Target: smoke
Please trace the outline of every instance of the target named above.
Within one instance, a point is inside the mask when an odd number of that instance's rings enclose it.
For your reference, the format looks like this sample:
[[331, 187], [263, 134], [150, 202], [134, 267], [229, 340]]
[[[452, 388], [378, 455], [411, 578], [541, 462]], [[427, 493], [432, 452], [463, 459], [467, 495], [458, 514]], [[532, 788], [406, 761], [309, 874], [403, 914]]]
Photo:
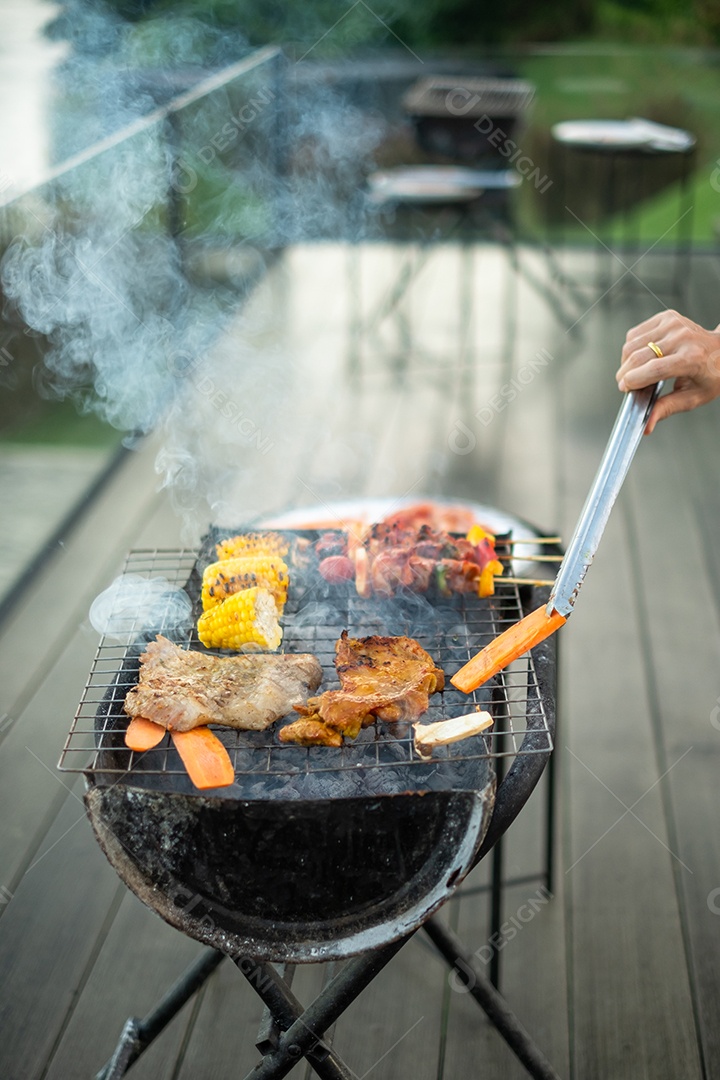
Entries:
[[[80, 162], [17, 204], [25, 229], [7, 248], [0, 269], [3, 290], [29, 328], [44, 334], [49, 345], [34, 380], [39, 395], [73, 400], [81, 412], [94, 411], [136, 443], [137, 434], [158, 433], [162, 444], [156, 462], [160, 485], [169, 489], [184, 524], [183, 539], [194, 538], [210, 521], [249, 521], [286, 465], [322, 435], [312, 430], [304, 404], [313, 387], [300, 376], [292, 345], [273, 335], [282, 316], [282, 276], [274, 256], [290, 243], [363, 236], [365, 222], [358, 186], [383, 129], [380, 120], [350, 106], [335, 88], [309, 79], [279, 82], [277, 65], [267, 62], [162, 118]], [[243, 38], [189, 18], [155, 19], [133, 25], [97, 6], [77, 3], [54, 28], [56, 36], [72, 32], [75, 49], [59, 80], [85, 101], [81, 125], [66, 96], [58, 104], [55, 142], [62, 155], [119, 131], [218, 65], [235, 62], [249, 50]], [[260, 303], [252, 291], [263, 275], [281, 283], [263, 290]]]
[[131, 643], [140, 632], [151, 628], [165, 634], [189, 629], [193, 624], [191, 600], [184, 590], [162, 578], [149, 579], [135, 574], [124, 574], [116, 578], [111, 585], [96, 597], [88, 614], [94, 630], [110, 639], [124, 645]]

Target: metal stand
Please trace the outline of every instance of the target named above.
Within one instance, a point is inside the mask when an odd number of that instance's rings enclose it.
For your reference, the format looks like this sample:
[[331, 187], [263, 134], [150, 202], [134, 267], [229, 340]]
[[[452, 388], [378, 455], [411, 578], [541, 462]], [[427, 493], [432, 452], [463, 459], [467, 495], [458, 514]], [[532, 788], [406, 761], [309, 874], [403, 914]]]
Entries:
[[[365, 320], [358, 315], [360, 300], [360, 275], [356, 245], [350, 246], [348, 274], [354, 303], [350, 321], [348, 368], [351, 377], [360, 373], [360, 339], [363, 334], [374, 336], [384, 321], [393, 314], [399, 325], [399, 353], [394, 365], [399, 372], [404, 369], [411, 346], [410, 323], [402, 309], [402, 301], [426, 264], [436, 243], [459, 239], [463, 261], [459, 301], [460, 333], [466, 337], [472, 308], [470, 268], [472, 245], [482, 238], [496, 242], [507, 256], [508, 276], [505, 304], [507, 309], [505, 343], [506, 358], [512, 356], [516, 324], [517, 282], [522, 279], [543, 301], [562, 328], [570, 332], [577, 326], [576, 314], [567, 310], [558, 295], [558, 286], [562, 283], [564, 295], [570, 296], [576, 305], [584, 306], [570, 281], [565, 279], [554, 253], [546, 243], [539, 244], [550, 267], [550, 284], [533, 272], [521, 257], [510, 216], [509, 200], [514, 185], [507, 180], [500, 184], [507, 172], [478, 172], [478, 186], [473, 189], [461, 175], [454, 191], [453, 168], [439, 170], [429, 165], [376, 174], [380, 179], [370, 199], [376, 213], [383, 218], [383, 235], [415, 240], [420, 249], [404, 259], [394, 284], [377, 307]], [[424, 202], [420, 193], [426, 168], [430, 190], [437, 174], [447, 175], [448, 192], [446, 201], [435, 191]], [[405, 218], [414, 213], [415, 217], [405, 229], [400, 228], [399, 214]], [[470, 366], [471, 358], [465, 349], [462, 362]], [[500, 186], [483, 188], [482, 183], [492, 185], [494, 175]], [[459, 168], [458, 174], [470, 172]]]
[[[341, 1015], [414, 934], [350, 960], [306, 1009], [292, 993], [289, 976], [282, 977], [273, 965], [240, 957], [232, 958], [266, 1007], [256, 1044], [263, 1055], [262, 1060], [245, 1080], [276, 1080], [287, 1075], [303, 1056], [321, 1080], [355, 1080], [355, 1075], [335, 1052], [325, 1036]], [[486, 1014], [490, 1021], [531, 1076], [540, 1080], [559, 1080], [558, 1075], [514, 1015], [504, 999], [480, 970], [460, 939], [432, 916], [422, 928], [438, 951]], [[95, 1080], [119, 1080], [224, 959], [224, 953], [208, 948], [176, 984], [155, 1010], [142, 1021], [132, 1018], [128, 1019], [112, 1058], [97, 1074]]]
[[[641, 280], [633, 268], [666, 237], [664, 233], [643, 253], [639, 225], [635, 236], [631, 236], [630, 215], [641, 203], [646, 171], [661, 159], [677, 159], [680, 166], [678, 182], [678, 216], [666, 232], [673, 235], [672, 271], [668, 282], [653, 282], [652, 286], [673, 296], [682, 304], [688, 279], [687, 260], [691, 247], [693, 202], [690, 196], [690, 182], [695, 162], [696, 142], [693, 134], [677, 129], [666, 129], [673, 137], [671, 141], [654, 143], [641, 128], [636, 142], [632, 135], [639, 121], [569, 121], [555, 125], [552, 132], [555, 148], [563, 153], [554, 154], [561, 204], [577, 223], [585, 225], [597, 248], [597, 268], [594, 289], [599, 298], [609, 300], [617, 285], [622, 283], [624, 289], [635, 285], [652, 293], [651, 285]], [[565, 202], [569, 189], [568, 174], [571, 155], [583, 156], [591, 163], [594, 177], [604, 177], [603, 198], [598, 210], [599, 219], [586, 224]], [[605, 241], [601, 234], [602, 220], [611, 221], [622, 212], [622, 239], [616, 244], [610, 235]], [[620, 262], [622, 273], [616, 277], [614, 261]], [[662, 125], [653, 125], [653, 130], [662, 135]], [[633, 256], [635, 261], [626, 263], [625, 259]]]

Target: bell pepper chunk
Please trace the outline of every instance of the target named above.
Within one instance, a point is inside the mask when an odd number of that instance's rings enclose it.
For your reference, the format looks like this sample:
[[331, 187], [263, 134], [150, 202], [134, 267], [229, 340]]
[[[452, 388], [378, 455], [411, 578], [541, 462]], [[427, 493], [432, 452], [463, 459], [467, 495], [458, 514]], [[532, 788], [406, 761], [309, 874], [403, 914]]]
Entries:
[[478, 583], [478, 594], [480, 598], [484, 598], [494, 595], [495, 587], [495, 577], [503, 574], [503, 565], [495, 559], [487, 563], [481, 572]]

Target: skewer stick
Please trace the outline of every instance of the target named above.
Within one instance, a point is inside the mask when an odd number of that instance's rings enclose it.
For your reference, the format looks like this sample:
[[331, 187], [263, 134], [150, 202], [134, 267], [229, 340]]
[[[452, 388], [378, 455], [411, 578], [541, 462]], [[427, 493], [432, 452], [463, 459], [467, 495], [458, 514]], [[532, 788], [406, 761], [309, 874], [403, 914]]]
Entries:
[[551, 586], [553, 582], [553, 578], [546, 578], [542, 579], [536, 578], [512, 577], [502, 575], [495, 578], [496, 583], [504, 583], [522, 585], [545, 586]]
[[559, 563], [563, 560], [563, 555], [507, 555], [501, 554], [496, 557], [501, 560], [511, 561], [518, 559], [530, 562], [554, 562]]
[[504, 539], [500, 542], [503, 544], [526, 544], [530, 545], [541, 544], [557, 544], [562, 543], [562, 538], [559, 536], [550, 536], [548, 537], [510, 538], [506, 540]]

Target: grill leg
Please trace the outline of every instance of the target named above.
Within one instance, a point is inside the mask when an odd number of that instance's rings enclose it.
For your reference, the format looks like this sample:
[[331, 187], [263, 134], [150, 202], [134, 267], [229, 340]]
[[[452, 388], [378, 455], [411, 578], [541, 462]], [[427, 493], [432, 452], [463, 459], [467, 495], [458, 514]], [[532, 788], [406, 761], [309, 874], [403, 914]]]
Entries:
[[[278, 1023], [267, 1004], [264, 1009], [255, 1045], [261, 1054], [266, 1055], [277, 1048], [279, 1033]], [[278, 965], [277, 972], [289, 991], [291, 987], [296, 968], [296, 964], [282, 964]]]
[[491, 898], [490, 941], [492, 945], [492, 952], [490, 964], [490, 980], [495, 989], [499, 988], [500, 982], [500, 951], [495, 945], [499, 938], [502, 920], [503, 884], [504, 861], [503, 857], [504, 837], [500, 837], [492, 850], [491, 861]]
[[[269, 964], [259, 964], [244, 958], [235, 962], [273, 1014], [281, 1027], [285, 1027], [284, 1019], [292, 1014], [292, 1021], [279, 1039], [277, 1050], [266, 1056], [245, 1080], [278, 1080], [287, 1075], [304, 1055], [318, 1075], [333, 1080], [356, 1080], [355, 1076], [334, 1053], [320, 1041], [323, 1035], [409, 939], [409, 935], [398, 941], [349, 961], [305, 1011]], [[319, 1061], [316, 1047], [320, 1049]]]
[[[256, 1041], [256, 1046], [264, 1056], [264, 1061], [257, 1068], [261, 1068], [265, 1061], [276, 1053], [283, 1037], [283, 1033], [299, 1020], [303, 1023], [307, 1014], [302, 1005], [290, 990], [290, 981], [282, 977], [272, 964], [252, 960], [247, 957], [233, 957], [236, 964], [265, 1005], [266, 1013], [263, 1018], [265, 1030], [271, 1037]], [[322, 1038], [330, 1024], [322, 1029], [306, 1024], [310, 1036], [306, 1049], [298, 1049], [294, 1043], [290, 1048], [291, 1062], [289, 1068], [293, 1067], [303, 1055], [321, 1080], [356, 1080], [355, 1076]], [[284, 1076], [285, 1072], [269, 1072], [268, 1076]], [[294, 971], [294, 966], [288, 965], [289, 970]], [[258, 1074], [253, 1071], [250, 1075], [254, 1077]]]
[[190, 966], [153, 1011], [143, 1021], [131, 1017], [127, 1021], [115, 1050], [110, 1060], [97, 1074], [96, 1080], [118, 1080], [123, 1077], [130, 1067], [182, 1008], [190, 998], [204, 983], [224, 958], [224, 954], [210, 947]]
[[483, 1009], [493, 1025], [534, 1080], [561, 1080], [558, 1075], [511, 1011], [505, 1000], [479, 970], [461, 941], [453, 932], [432, 917], [424, 924], [423, 928], [440, 953], [456, 972], [469, 991]]

